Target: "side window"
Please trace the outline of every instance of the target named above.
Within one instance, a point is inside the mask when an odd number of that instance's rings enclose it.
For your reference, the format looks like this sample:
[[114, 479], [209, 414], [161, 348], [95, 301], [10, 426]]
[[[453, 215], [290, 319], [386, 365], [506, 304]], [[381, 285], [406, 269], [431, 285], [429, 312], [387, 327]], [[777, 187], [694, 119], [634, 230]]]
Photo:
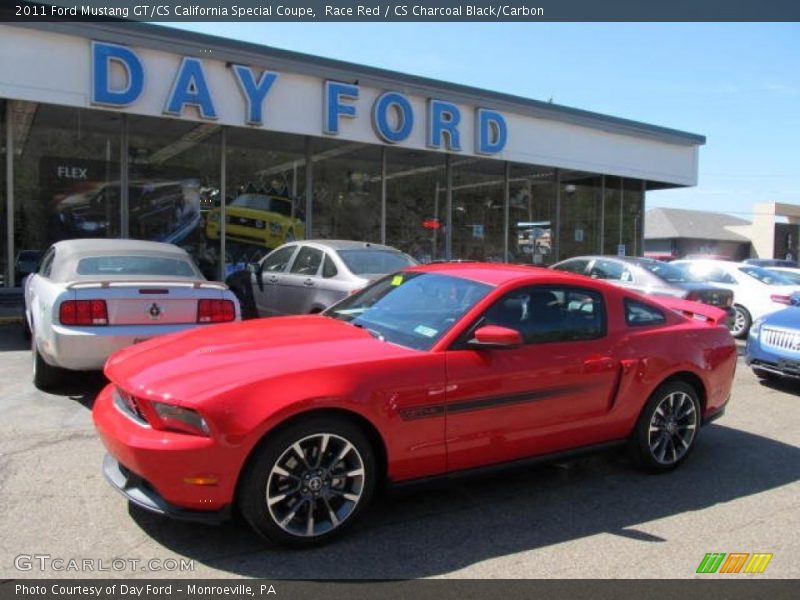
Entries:
[[576, 259], [567, 261], [559, 265], [552, 267], [556, 270], [564, 271], [579, 274], [586, 274], [586, 269], [590, 261], [586, 259]]
[[535, 286], [514, 291], [500, 299], [485, 313], [483, 323], [516, 329], [521, 333], [526, 344], [590, 340], [605, 336], [605, 310], [602, 295], [597, 291], [581, 288], [562, 286]]
[[291, 268], [291, 273], [309, 276], [315, 276], [318, 272], [323, 259], [323, 252], [319, 249], [303, 246], [295, 259]]
[[723, 270], [719, 268], [712, 268], [704, 274], [706, 279], [711, 282], [730, 284], [736, 284], [736, 280]]
[[323, 268], [323, 272], [322, 274], [323, 278], [330, 278], [335, 277], [338, 273], [337, 269], [330, 256], [326, 254], [324, 259]]
[[281, 272], [285, 270], [296, 249], [296, 246], [289, 246], [275, 251], [267, 256], [264, 260], [262, 266], [263, 272]]
[[645, 326], [658, 325], [666, 323], [666, 317], [662, 311], [650, 305], [635, 300], [627, 299], [624, 300], [625, 308], [625, 316], [627, 325], [632, 326]]
[[613, 261], [598, 259], [594, 263], [589, 274], [593, 278], [611, 280], [618, 280], [630, 281], [630, 279], [623, 279], [623, 274], [627, 269], [621, 264]]
[[41, 262], [38, 272], [38, 274], [46, 278], [49, 278], [51, 274], [52, 265], [54, 258], [55, 252], [55, 248], [50, 248], [46, 253]]

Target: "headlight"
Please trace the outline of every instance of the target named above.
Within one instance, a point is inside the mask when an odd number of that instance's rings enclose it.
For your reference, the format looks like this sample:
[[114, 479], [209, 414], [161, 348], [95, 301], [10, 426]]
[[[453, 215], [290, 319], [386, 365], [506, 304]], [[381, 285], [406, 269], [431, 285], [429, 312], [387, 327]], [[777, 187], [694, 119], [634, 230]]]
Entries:
[[203, 417], [194, 410], [160, 402], [152, 401], [150, 403], [153, 409], [155, 421], [152, 425], [157, 429], [168, 430], [197, 435], [209, 436], [210, 432], [207, 424]]
[[750, 329], [749, 335], [754, 338], [758, 338], [760, 333], [760, 329], [764, 321], [763, 317], [754, 321]]

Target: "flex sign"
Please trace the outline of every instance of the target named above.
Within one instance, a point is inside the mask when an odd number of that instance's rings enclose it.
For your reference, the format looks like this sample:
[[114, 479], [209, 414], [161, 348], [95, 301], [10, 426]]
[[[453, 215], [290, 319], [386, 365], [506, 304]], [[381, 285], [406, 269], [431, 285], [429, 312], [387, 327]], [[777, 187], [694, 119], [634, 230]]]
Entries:
[[[374, 100], [368, 115], [360, 114], [358, 101], [361, 90], [357, 84], [326, 80], [322, 87], [323, 133], [331, 136], [339, 135], [343, 119], [369, 118], [376, 137], [383, 142], [394, 145], [408, 139], [416, 127], [425, 127], [425, 142], [428, 148], [459, 152], [463, 150], [461, 127], [466, 118], [474, 119], [474, 150], [477, 154], [492, 155], [502, 152], [507, 143], [508, 131], [506, 120], [500, 112], [485, 108], [474, 109], [473, 114], [467, 115], [454, 103], [434, 98], [427, 99], [425, 114], [416, 114], [409, 97], [397, 91], [385, 91]], [[124, 46], [94, 41], [91, 46], [92, 60], [91, 101], [93, 105], [121, 108], [134, 104], [146, 90], [146, 70], [143, 62], [134, 50]], [[202, 119], [211, 121], [219, 119], [213, 94], [221, 92], [210, 88], [202, 59], [185, 56], [178, 67], [163, 106], [163, 114], [181, 116], [188, 107], [194, 108]], [[270, 93], [280, 83], [278, 73], [266, 70], [258, 74], [249, 66], [230, 65], [231, 83], [243, 97], [245, 110], [243, 120], [247, 125], [262, 126], [269, 105]], [[122, 69], [124, 83], [112, 80], [112, 69], [116, 66]]]

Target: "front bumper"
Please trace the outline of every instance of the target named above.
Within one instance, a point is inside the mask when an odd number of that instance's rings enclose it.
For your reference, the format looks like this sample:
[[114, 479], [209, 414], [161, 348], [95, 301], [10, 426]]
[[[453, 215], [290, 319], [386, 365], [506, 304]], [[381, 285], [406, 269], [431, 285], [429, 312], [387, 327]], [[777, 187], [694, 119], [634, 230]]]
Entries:
[[182, 331], [199, 326], [195, 323], [187, 324], [161, 325], [117, 325], [86, 327], [73, 327], [54, 325], [51, 339], [43, 341], [41, 349], [48, 363], [66, 369], [79, 371], [84, 370], [101, 370], [109, 356], [116, 351], [142, 341], [158, 336]]
[[764, 349], [761, 345], [759, 339], [755, 338], [751, 335], [748, 339], [746, 347], [745, 358], [745, 363], [755, 371], [760, 371], [779, 376], [790, 378], [800, 379], [800, 353], [794, 352], [779, 353]]
[[[114, 385], [110, 384], [102, 390], [93, 407], [93, 420], [98, 433], [109, 455], [104, 465], [105, 476], [113, 486], [135, 504], [153, 512], [196, 521], [217, 522], [226, 515], [233, 500], [239, 469], [243, 461], [240, 447], [218, 443], [215, 438], [157, 430], [139, 422], [121, 411], [113, 402]], [[200, 477], [217, 480], [214, 485], [200, 485], [186, 481]]]

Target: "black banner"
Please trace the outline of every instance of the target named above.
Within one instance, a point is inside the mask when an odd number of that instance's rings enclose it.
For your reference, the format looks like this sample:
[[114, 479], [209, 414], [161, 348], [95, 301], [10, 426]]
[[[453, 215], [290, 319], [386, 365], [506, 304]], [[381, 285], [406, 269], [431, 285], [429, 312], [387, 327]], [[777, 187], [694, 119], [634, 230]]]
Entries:
[[502, 599], [515, 600], [560, 600], [604, 600], [665, 598], [685, 600], [741, 600], [755, 598], [782, 600], [796, 597], [797, 581], [756, 579], [739, 580], [500, 580], [335, 581], [230, 580], [19, 580], [0, 583], [0, 600], [21, 600], [26, 598], [40, 600], [136, 599], [141, 600], [271, 600], [485, 600]]
[[22, 0], [0, 0], [0, 20], [10, 22], [131, 20], [168, 22], [215, 21], [245, 22], [266, 21], [293, 22], [492, 22], [635, 22], [640, 21], [663, 22], [695, 21], [720, 22], [800, 21], [800, 3], [795, 0], [677, 0], [662, 1], [636, 0], [319, 0], [53, 0], [35, 3]]

